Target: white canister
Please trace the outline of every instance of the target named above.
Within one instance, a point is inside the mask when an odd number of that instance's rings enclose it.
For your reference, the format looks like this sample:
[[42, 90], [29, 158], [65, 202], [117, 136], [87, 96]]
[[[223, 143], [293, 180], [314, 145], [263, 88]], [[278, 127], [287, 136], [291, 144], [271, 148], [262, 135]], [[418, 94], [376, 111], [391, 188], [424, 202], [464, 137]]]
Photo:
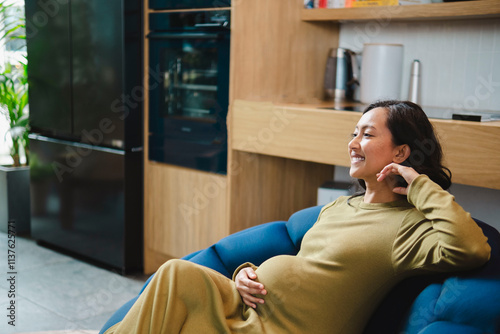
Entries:
[[364, 44], [363, 50], [361, 72], [360, 97], [362, 103], [371, 103], [377, 100], [388, 99], [400, 99], [402, 74], [403, 54], [403, 45], [399, 44]]

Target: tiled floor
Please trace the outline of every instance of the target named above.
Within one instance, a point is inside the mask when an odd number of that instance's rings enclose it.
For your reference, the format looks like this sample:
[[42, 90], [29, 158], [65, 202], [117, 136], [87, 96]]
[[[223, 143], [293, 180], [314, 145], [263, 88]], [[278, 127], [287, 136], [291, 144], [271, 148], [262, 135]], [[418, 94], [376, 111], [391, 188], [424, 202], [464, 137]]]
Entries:
[[[8, 274], [8, 239], [6, 233], [0, 233], [0, 267], [2, 271], [0, 278], [0, 333], [4, 334], [24, 332], [59, 330], [72, 330], [76, 329], [99, 330], [111, 315], [124, 303], [136, 295], [139, 291], [147, 277], [140, 274], [128, 276], [124, 276], [105, 270], [37, 245], [35, 241], [25, 238], [17, 237], [15, 247], [15, 297], [9, 296], [10, 284], [8, 280], [12, 275]], [[15, 301], [15, 326], [9, 325], [9, 308], [11, 301]]]

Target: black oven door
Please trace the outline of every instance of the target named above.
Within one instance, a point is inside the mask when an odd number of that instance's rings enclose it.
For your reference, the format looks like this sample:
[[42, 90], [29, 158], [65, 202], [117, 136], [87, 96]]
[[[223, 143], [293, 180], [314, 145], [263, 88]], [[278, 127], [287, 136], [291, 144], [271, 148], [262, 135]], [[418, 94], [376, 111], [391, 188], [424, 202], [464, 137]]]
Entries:
[[226, 123], [229, 89], [229, 30], [223, 31], [209, 29], [205, 31], [178, 32], [154, 32], [149, 35], [150, 47], [150, 67], [149, 159], [181, 166], [219, 173], [225, 173], [227, 162], [227, 136]]
[[154, 9], [185, 9], [208, 8], [216, 8], [231, 7], [231, 0], [178, 0], [149, 0], [149, 8]]

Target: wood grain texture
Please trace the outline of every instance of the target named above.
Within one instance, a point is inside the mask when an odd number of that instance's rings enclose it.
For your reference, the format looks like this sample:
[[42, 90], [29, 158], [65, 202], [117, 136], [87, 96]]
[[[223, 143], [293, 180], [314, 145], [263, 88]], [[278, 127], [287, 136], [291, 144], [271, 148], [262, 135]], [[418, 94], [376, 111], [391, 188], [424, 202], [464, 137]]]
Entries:
[[[323, 80], [325, 67], [329, 49], [338, 46], [339, 25], [331, 22], [311, 23], [301, 21], [300, 16], [303, 5], [303, 0], [239, 0], [233, 2], [232, 13], [230, 88], [230, 105], [236, 99], [290, 103], [317, 103], [324, 98]], [[257, 125], [267, 124], [262, 128], [254, 129], [261, 136], [255, 140], [246, 138], [246, 133], [236, 133], [234, 125], [235, 118], [231, 111], [228, 117], [229, 141], [229, 164], [228, 168], [229, 202], [227, 215], [231, 233], [248, 227], [278, 219], [286, 219], [295, 211], [316, 204], [317, 189], [324, 181], [333, 178], [333, 166], [281, 158], [278, 151], [271, 152], [272, 156], [244, 152], [233, 147], [235, 142], [243, 145], [266, 144], [271, 141], [267, 135], [274, 136], [273, 131], [280, 131], [282, 119], [275, 119], [271, 113], [266, 121]], [[236, 122], [246, 122], [243, 118]]]
[[144, 251], [144, 267], [143, 272], [146, 274], [151, 274], [157, 271], [158, 268], [167, 261], [173, 258], [173, 257], [163, 254], [154, 249], [151, 249], [145, 246]]
[[198, 171], [154, 162], [148, 162], [149, 172], [146, 179], [148, 200], [145, 204], [145, 209], [147, 213], [147, 223], [145, 227], [145, 237], [146, 249], [152, 250], [168, 257], [182, 257], [190, 253], [209, 246], [228, 234], [228, 225], [226, 219], [226, 202], [227, 187], [226, 176]]
[[[263, 102], [234, 101], [232, 109], [233, 122], [232, 145], [234, 150], [242, 151], [334, 165], [349, 166], [347, 147], [349, 137], [361, 115], [360, 113], [319, 109], [313, 106], [279, 105]], [[454, 182], [464, 184], [495, 189], [500, 189], [500, 122], [473, 122], [431, 119], [439, 136], [443, 148], [446, 165], [452, 170]], [[272, 124], [278, 124], [276, 119], [285, 119], [288, 123], [283, 127], [273, 126], [280, 131], [271, 132]]]
[[360, 113], [335, 111], [324, 109], [279, 105], [275, 105], [268, 102], [251, 102], [238, 100], [233, 103], [232, 110], [233, 116], [232, 147], [236, 150], [263, 154], [320, 163], [347, 166], [350, 162], [347, 150], [347, 145], [356, 124], [360, 117]]
[[231, 205], [230, 211], [231, 233], [256, 225], [277, 220], [287, 220], [291, 214], [301, 209], [316, 205], [318, 188], [324, 181], [333, 179], [334, 166], [290, 159], [237, 151], [232, 152], [231, 194], [230, 195]]
[[389, 21], [420, 20], [432, 20], [445, 19], [449, 20], [456, 19], [466, 19], [485, 18], [500, 17], [500, 1], [496, 0], [481, 0], [477, 1], [464, 1], [444, 3], [423, 4], [403, 6], [389, 6], [362, 8], [319, 9], [302, 9], [301, 14], [302, 20], [311, 22], [330, 21], [355, 21], [378, 20]]
[[431, 120], [439, 136], [444, 152], [445, 163], [453, 173], [452, 182], [457, 183], [495, 189], [500, 189], [500, 122], [483, 122], [485, 123], [463, 121]]
[[303, 4], [302, 0], [240, 0], [234, 2], [232, 12], [231, 47], [231, 99], [245, 99], [259, 101], [288, 102], [301, 103], [321, 100], [323, 96], [323, 78], [329, 48], [338, 47], [338, 25], [330, 22], [308, 23], [300, 20], [300, 14]]

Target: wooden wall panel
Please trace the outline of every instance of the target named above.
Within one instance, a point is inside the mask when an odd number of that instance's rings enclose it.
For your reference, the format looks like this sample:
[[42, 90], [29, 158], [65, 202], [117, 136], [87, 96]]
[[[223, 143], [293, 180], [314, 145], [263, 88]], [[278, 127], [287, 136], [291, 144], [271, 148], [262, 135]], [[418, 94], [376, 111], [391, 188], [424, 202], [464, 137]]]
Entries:
[[[309, 23], [301, 21], [300, 17], [303, 6], [303, 0], [235, 0], [232, 5], [231, 65], [230, 106], [237, 99], [253, 101], [267, 101], [287, 103], [312, 103], [321, 101], [324, 95], [323, 90], [324, 72], [329, 49], [338, 46], [338, 24], [330, 22]], [[279, 219], [286, 219], [295, 211], [316, 204], [317, 189], [324, 181], [333, 178], [333, 166], [282, 158], [279, 152], [272, 152], [275, 156], [248, 153], [233, 149], [233, 137], [245, 137], [246, 133], [238, 133], [234, 126], [234, 118], [230, 110], [228, 122], [230, 148], [228, 173], [229, 191], [228, 219], [231, 233], [244, 228]], [[273, 123], [260, 123], [264, 127], [254, 130], [269, 132], [266, 127], [276, 130], [272, 115], [261, 115]]]
[[334, 166], [244, 152], [233, 151], [233, 160], [231, 178], [232, 186], [230, 196], [232, 205], [230, 218], [231, 224], [230, 233], [259, 224], [277, 220], [287, 220], [292, 213], [304, 208], [316, 205], [318, 188], [324, 181], [333, 179]]
[[298, 107], [286, 105], [277, 105], [267, 102], [253, 102], [236, 100], [233, 104], [232, 109], [233, 130], [231, 134], [232, 148], [238, 150], [327, 164], [346, 166], [350, 165], [347, 147], [350, 137], [361, 115], [360, 113], [328, 110], [302, 106]]
[[231, 98], [259, 101], [288, 102], [298, 103], [320, 101], [323, 97], [323, 86], [324, 70], [329, 49], [338, 46], [338, 24], [330, 22], [310, 23], [301, 21], [300, 16], [303, 5], [303, 0], [240, 0], [233, 1], [232, 12], [231, 47]]
[[145, 209], [147, 220], [145, 227], [146, 255], [152, 251], [167, 257], [181, 257], [198, 250], [209, 246], [228, 234], [228, 226], [226, 220], [226, 201], [227, 187], [226, 176], [157, 163], [148, 162], [147, 184], [148, 200], [145, 204]]
[[500, 122], [474, 122], [443, 120], [431, 120], [438, 134], [443, 148], [445, 165], [449, 167], [452, 172], [452, 182], [457, 183], [494, 189], [500, 189]]

